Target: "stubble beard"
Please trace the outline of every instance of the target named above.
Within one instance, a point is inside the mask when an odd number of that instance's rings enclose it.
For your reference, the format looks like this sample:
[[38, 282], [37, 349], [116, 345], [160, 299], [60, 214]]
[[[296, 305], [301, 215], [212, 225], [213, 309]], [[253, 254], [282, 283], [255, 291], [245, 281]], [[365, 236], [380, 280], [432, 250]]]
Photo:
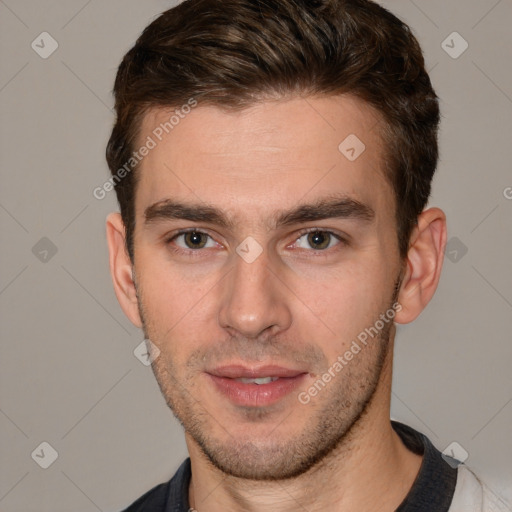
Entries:
[[[296, 478], [329, 459], [329, 455], [349, 449], [350, 439], [356, 436], [357, 426], [368, 411], [377, 392], [384, 365], [390, 349], [390, 333], [394, 322], [390, 321], [368, 345], [362, 349], [346, 367], [312, 401], [324, 401], [313, 416], [309, 417], [298, 435], [288, 439], [270, 438], [256, 440], [250, 435], [236, 438], [228, 432], [230, 425], [220, 417], [214, 418], [209, 410], [208, 404], [204, 405], [194, 398], [194, 379], [189, 375], [180, 381], [175, 377], [181, 373], [176, 371], [172, 361], [161, 356], [152, 363], [153, 371], [163, 396], [175, 416], [206, 457], [218, 469], [229, 476], [259, 481], [271, 481]], [[145, 315], [142, 298], [137, 293], [140, 314], [146, 339], [151, 339], [152, 331]], [[268, 414], [264, 407], [246, 411], [245, 421], [251, 416], [251, 421], [264, 420]], [[278, 429], [283, 433], [287, 415]], [[397, 285], [390, 307], [395, 303], [397, 296]], [[301, 404], [297, 401], [297, 407], [309, 407]], [[221, 436], [212, 435], [217, 430]], [[160, 342], [155, 338], [157, 346]]]

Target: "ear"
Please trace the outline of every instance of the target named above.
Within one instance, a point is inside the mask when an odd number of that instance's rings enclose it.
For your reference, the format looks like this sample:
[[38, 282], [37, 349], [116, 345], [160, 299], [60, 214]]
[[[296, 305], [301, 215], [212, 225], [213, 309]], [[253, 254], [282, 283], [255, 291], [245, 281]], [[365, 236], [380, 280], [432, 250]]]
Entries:
[[119, 303], [124, 313], [136, 327], [142, 327], [142, 322], [139, 314], [138, 303], [135, 286], [133, 281], [132, 272], [133, 267], [130, 259], [125, 247], [125, 227], [120, 213], [115, 212], [108, 215], [106, 222], [106, 233], [109, 252], [109, 264], [115, 292]]
[[402, 281], [399, 293], [398, 300], [402, 307], [395, 317], [395, 322], [404, 324], [413, 321], [425, 308], [433, 296], [437, 288], [443, 263], [447, 232], [446, 217], [443, 211], [438, 208], [431, 208], [419, 214], [417, 225], [413, 231], [405, 264], [405, 274]]

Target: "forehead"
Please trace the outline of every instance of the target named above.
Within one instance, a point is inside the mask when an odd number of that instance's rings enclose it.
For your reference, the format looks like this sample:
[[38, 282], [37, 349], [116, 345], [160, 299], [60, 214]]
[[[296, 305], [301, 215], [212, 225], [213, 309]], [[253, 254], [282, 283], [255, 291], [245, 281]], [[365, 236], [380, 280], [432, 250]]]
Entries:
[[140, 179], [136, 196], [136, 215], [140, 216], [148, 205], [169, 198], [189, 199], [215, 205], [241, 216], [257, 213], [262, 216], [275, 210], [293, 206], [300, 200], [311, 200], [335, 193], [343, 194], [370, 205], [376, 210], [393, 210], [393, 192], [383, 173], [382, 144], [379, 134], [380, 116], [361, 100], [348, 96], [280, 99], [276, 101], [262, 101], [242, 110], [232, 111], [213, 106], [199, 105], [185, 112], [177, 108], [156, 108], [149, 111], [142, 122], [138, 145], [143, 145], [151, 139], [152, 148], [139, 164]]

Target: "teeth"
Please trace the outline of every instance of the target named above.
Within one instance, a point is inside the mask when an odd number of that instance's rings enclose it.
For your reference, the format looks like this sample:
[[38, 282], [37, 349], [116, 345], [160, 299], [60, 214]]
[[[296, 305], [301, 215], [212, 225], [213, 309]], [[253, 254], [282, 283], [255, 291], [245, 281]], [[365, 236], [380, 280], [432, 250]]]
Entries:
[[278, 379], [278, 377], [264, 377], [260, 378], [238, 378], [234, 380], [236, 380], [243, 383], [252, 384], [267, 384], [274, 381]]

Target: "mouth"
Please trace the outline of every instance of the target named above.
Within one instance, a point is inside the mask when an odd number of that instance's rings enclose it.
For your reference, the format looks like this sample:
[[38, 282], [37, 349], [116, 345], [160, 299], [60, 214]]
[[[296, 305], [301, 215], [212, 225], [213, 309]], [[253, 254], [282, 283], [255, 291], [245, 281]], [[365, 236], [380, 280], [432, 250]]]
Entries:
[[250, 378], [239, 378], [235, 379], [236, 381], [241, 382], [247, 384], [259, 384], [257, 385], [267, 384], [271, 382], [273, 382], [279, 379], [279, 377], [272, 377], [268, 376], [270, 377]]
[[281, 366], [272, 365], [247, 367], [242, 365], [230, 365], [216, 368], [205, 373], [214, 384], [217, 391], [235, 405], [258, 407], [271, 405], [281, 400], [302, 384], [309, 373], [301, 369], [286, 368]]

